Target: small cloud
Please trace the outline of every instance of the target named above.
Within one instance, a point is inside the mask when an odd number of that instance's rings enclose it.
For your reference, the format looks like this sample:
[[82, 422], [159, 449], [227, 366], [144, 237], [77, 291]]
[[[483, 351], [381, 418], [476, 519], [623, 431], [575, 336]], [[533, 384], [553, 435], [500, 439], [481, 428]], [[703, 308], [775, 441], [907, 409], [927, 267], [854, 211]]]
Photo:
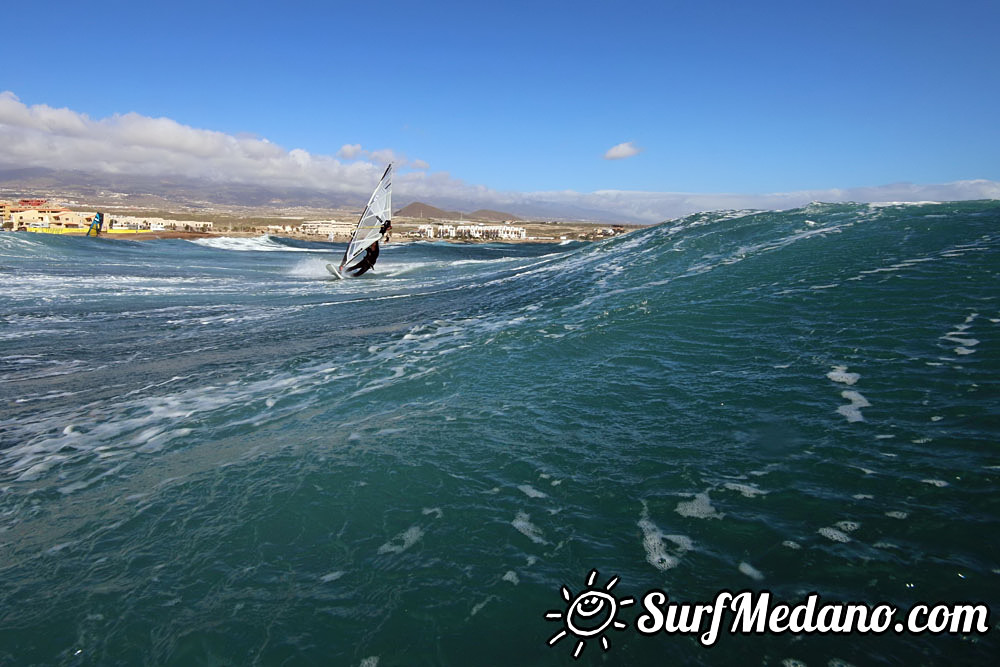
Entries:
[[625, 142], [612, 147], [604, 155], [604, 159], [611, 160], [625, 159], [636, 155], [641, 152], [641, 148], [635, 146], [633, 142]]
[[353, 159], [362, 153], [362, 146], [359, 144], [346, 144], [341, 147], [337, 153], [337, 156], [344, 159]]
[[410, 165], [414, 169], [421, 170], [425, 170], [429, 169], [430, 165], [426, 161], [419, 159], [414, 159]]
[[390, 149], [370, 150], [363, 148], [361, 144], [346, 144], [338, 150], [336, 156], [342, 159], [349, 160], [361, 159], [379, 164], [383, 164], [393, 163], [400, 167], [408, 162], [406, 157]]
[[405, 165], [407, 161], [405, 157], [390, 149], [379, 149], [381, 150], [364, 151], [365, 157], [377, 164], [383, 164], [394, 163], [398, 167]]

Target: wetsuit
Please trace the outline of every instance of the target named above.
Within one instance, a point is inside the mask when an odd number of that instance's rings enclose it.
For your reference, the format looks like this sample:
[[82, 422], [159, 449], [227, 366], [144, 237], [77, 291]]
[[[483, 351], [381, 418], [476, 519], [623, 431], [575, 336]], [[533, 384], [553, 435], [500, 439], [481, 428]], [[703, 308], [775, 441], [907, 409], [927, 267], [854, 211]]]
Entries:
[[357, 277], [365, 273], [373, 267], [379, 255], [379, 243], [376, 242], [366, 250], [364, 258], [357, 264], [352, 267], [348, 267], [348, 270], [353, 277]]

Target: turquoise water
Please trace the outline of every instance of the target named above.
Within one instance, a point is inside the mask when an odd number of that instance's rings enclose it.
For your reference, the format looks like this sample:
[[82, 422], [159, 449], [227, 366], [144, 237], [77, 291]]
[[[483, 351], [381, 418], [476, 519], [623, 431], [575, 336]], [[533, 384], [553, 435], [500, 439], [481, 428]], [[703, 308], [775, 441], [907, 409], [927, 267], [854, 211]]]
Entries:
[[813, 590], [830, 600], [909, 606], [919, 601], [1000, 603], [1000, 202], [911, 205], [814, 205], [793, 211], [705, 213], [594, 244], [510, 245], [389, 244], [372, 277], [331, 282], [323, 268], [343, 247], [275, 238], [133, 241], [0, 233], [0, 665], [71, 665], [756, 664], [993, 664], [999, 653], [996, 626], [986, 635], [725, 636], [709, 650], [690, 636], [641, 636], [634, 630], [638, 605], [618, 614], [629, 628], [608, 633], [609, 652], [590, 641], [575, 663], [572, 638], [546, 645], [561, 626], [543, 616], [564, 606], [560, 586], [579, 593], [593, 568], [624, 597], [661, 587], [676, 601], [707, 602], [721, 589], [769, 590], [782, 601], [797, 602]]

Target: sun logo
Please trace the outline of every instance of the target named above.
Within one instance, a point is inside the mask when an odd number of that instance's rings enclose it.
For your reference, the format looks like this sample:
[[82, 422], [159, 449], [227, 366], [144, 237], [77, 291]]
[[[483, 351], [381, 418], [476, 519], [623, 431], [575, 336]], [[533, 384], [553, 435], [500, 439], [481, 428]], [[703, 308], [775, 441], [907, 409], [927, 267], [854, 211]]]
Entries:
[[599, 574], [597, 570], [592, 570], [589, 574], [585, 589], [574, 598], [566, 586], [561, 586], [561, 595], [568, 605], [565, 612], [557, 610], [548, 611], [545, 615], [546, 620], [564, 621], [564, 627], [547, 641], [551, 647], [571, 633], [579, 639], [573, 652], [573, 658], [577, 660], [585, 647], [587, 638], [599, 636], [603, 650], [608, 651], [610, 647], [609, 641], [603, 632], [610, 627], [620, 631], [627, 628], [626, 624], [616, 619], [618, 608], [630, 605], [636, 601], [632, 598], [617, 599], [609, 592], [619, 582], [619, 577], [615, 576], [602, 589], [593, 587]]

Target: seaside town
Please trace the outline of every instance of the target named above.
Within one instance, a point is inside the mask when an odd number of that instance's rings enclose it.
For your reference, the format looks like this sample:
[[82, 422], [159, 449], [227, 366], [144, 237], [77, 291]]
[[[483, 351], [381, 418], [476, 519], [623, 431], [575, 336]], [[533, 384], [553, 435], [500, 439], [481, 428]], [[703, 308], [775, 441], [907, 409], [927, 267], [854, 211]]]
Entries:
[[[505, 242], [548, 242], [568, 240], [595, 240], [628, 232], [623, 225], [603, 226], [586, 223], [504, 221], [500, 223], [454, 220], [435, 220], [431, 218], [401, 216], [393, 220], [397, 232], [393, 239], [406, 240], [429, 239], [462, 242], [500, 241]], [[153, 215], [105, 213], [101, 234], [118, 235], [140, 235], [132, 238], [161, 238], [165, 236], [207, 235], [211, 234], [244, 235], [268, 234], [336, 241], [349, 240], [356, 225], [355, 218], [347, 216], [342, 220], [291, 220], [274, 224], [251, 224], [231, 221], [227, 224], [204, 220], [171, 219]], [[0, 201], [0, 231], [60, 234], [87, 234], [97, 214], [96, 210], [79, 211], [38, 198], [27, 198], [14, 201]]]
[[[0, 201], [0, 226], [5, 231], [30, 232], [60, 234], [82, 234], [87, 232], [93, 222], [97, 212], [93, 211], [84, 212], [71, 210], [61, 205], [51, 204], [46, 199], [22, 199], [17, 202]], [[165, 231], [207, 233], [212, 231], [213, 222], [168, 220], [161, 218], [141, 218], [134, 216], [114, 216], [107, 221], [101, 233], [131, 233]]]

